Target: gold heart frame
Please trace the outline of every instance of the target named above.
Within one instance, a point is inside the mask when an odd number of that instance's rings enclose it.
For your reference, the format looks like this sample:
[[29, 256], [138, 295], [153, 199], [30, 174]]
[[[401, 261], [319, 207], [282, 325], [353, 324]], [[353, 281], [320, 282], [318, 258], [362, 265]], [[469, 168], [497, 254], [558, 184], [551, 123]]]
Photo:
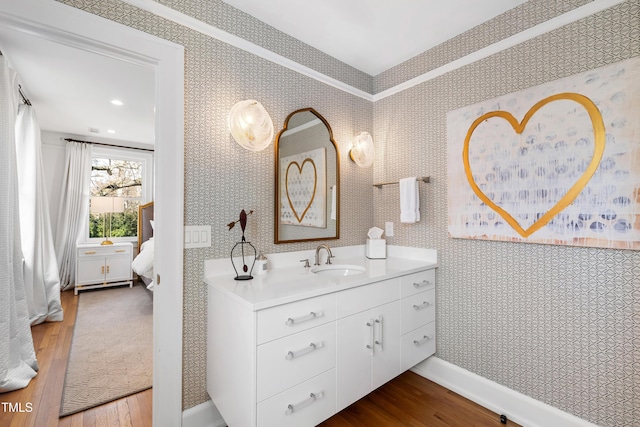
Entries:
[[[525, 238], [529, 236], [547, 224], [550, 220], [574, 201], [587, 184], [599, 166], [605, 147], [606, 139], [604, 123], [600, 112], [597, 107], [589, 98], [580, 94], [567, 92], [549, 96], [536, 103], [525, 115], [522, 121], [518, 122], [509, 112], [501, 111], [492, 111], [483, 115], [474, 121], [467, 133], [465, 140], [462, 154], [465, 173], [468, 181], [475, 194], [489, 207], [495, 211], [513, 227], [516, 232]], [[488, 198], [476, 183], [471, 172], [469, 160], [469, 146], [471, 137], [476, 128], [484, 121], [493, 117], [498, 117], [508, 121], [517, 134], [522, 134], [528, 122], [535, 113], [545, 105], [558, 100], [569, 100], [574, 101], [583, 106], [588, 113], [591, 120], [594, 133], [594, 154], [586, 170], [566, 193], [551, 209], [525, 230], [511, 215]]]
[[[285, 176], [285, 180], [286, 194], [288, 201], [290, 207], [295, 217], [300, 224], [310, 208], [312, 204], [316, 194], [317, 182], [317, 171], [316, 166], [313, 160], [309, 158], [307, 158], [302, 162], [302, 166], [295, 161], [292, 161], [287, 167]], [[310, 200], [300, 217], [294, 207], [289, 194], [289, 171], [291, 167], [295, 165], [297, 167], [299, 174], [302, 174], [302, 171], [306, 163], [310, 163], [312, 165], [314, 172], [314, 186], [312, 195]]]

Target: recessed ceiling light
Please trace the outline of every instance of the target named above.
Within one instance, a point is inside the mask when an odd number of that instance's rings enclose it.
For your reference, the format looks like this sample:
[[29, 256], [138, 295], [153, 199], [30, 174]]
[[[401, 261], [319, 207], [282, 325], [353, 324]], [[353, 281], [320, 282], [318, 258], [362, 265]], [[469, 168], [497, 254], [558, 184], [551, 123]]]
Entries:
[[111, 129], [110, 129], [106, 131], [108, 132], [107, 133], [111, 134], [115, 134], [116, 132], [115, 130]]
[[113, 99], [112, 101], [111, 99], [111, 103], [114, 105], [121, 106], [123, 105], [123, 102], [117, 99]]

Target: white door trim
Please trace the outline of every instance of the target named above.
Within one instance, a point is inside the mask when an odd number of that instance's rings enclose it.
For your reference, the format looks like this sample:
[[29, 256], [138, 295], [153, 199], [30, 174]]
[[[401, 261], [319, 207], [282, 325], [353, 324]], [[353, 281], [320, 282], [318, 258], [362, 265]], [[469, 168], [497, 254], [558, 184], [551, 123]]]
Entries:
[[155, 259], [156, 272], [161, 278], [161, 283], [156, 286], [154, 294], [153, 427], [180, 426], [182, 421], [182, 326], [183, 304], [183, 256], [184, 110], [184, 47], [52, 0], [0, 1], [0, 25], [5, 26], [63, 44], [99, 54], [149, 67], [156, 72], [156, 141], [155, 164], [155, 205], [156, 234]]

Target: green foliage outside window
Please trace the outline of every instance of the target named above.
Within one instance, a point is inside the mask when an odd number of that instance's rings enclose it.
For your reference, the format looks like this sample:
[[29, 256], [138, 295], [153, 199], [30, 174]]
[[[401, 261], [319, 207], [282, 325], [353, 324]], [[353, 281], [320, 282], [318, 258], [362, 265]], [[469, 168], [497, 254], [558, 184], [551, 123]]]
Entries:
[[121, 213], [101, 214], [90, 214], [89, 229], [89, 237], [94, 238], [101, 238], [105, 236], [116, 237], [137, 237], [138, 209], [142, 196], [142, 163], [134, 161], [108, 159], [110, 158], [94, 158], [92, 162], [92, 169], [90, 193], [92, 197], [121, 197], [125, 199], [124, 204], [125, 212]]

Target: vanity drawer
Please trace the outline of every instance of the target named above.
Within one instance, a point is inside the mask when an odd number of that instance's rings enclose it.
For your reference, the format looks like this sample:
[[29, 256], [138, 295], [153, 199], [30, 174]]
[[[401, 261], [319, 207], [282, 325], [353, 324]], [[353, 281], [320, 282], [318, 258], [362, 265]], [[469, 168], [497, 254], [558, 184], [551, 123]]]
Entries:
[[341, 318], [373, 308], [399, 299], [400, 289], [400, 277], [354, 288], [337, 293], [337, 317]]
[[435, 331], [435, 321], [428, 324], [406, 334], [401, 337], [401, 348], [402, 370], [407, 370], [435, 353], [436, 346]]
[[426, 324], [435, 321], [435, 288], [430, 289], [430, 290], [401, 299], [401, 333], [404, 334]]
[[335, 368], [325, 372], [262, 402], [257, 404], [257, 427], [288, 427], [315, 426], [335, 414], [336, 410], [336, 397]]
[[423, 292], [435, 286], [435, 269], [428, 270], [407, 275], [401, 277], [401, 294], [402, 298], [418, 293]]
[[335, 293], [307, 299], [262, 310], [257, 313], [257, 343], [260, 344], [288, 335], [330, 322], [336, 319], [336, 294]]
[[336, 356], [336, 325], [332, 322], [258, 346], [257, 353], [257, 401], [259, 402], [280, 392], [334, 367]]

